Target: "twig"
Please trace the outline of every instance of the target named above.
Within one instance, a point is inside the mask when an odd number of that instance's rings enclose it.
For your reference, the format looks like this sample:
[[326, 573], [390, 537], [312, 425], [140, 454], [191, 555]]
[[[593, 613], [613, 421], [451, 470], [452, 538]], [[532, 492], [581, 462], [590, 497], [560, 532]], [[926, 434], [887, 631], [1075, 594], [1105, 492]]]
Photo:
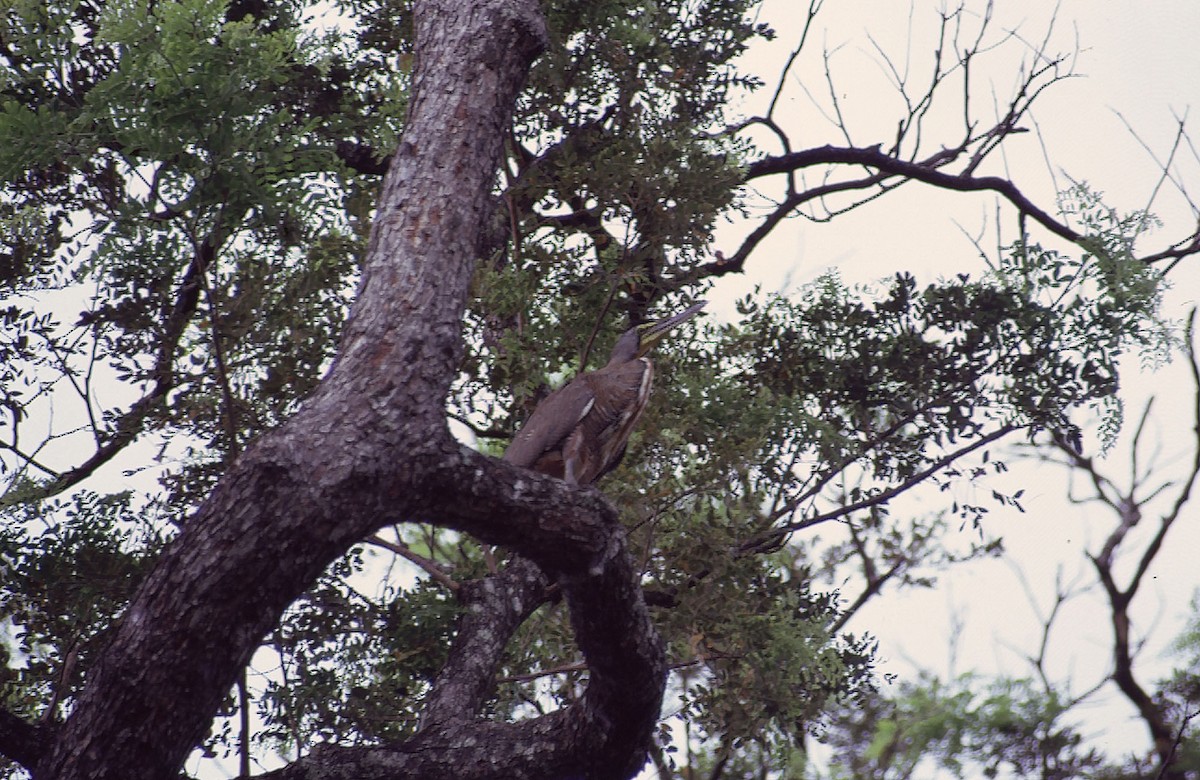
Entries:
[[427, 573], [432, 579], [445, 587], [452, 592], [457, 592], [460, 587], [460, 583], [453, 579], [445, 568], [433, 561], [417, 554], [405, 545], [392, 542], [378, 535], [373, 535], [365, 540], [369, 543], [390, 551], [414, 564]]
[[1184, 714], [1168, 755], [1162, 762], [1156, 780], [1164, 780], [1170, 767], [1174, 762], [1175, 757], [1186, 733], [1188, 727], [1191, 721], [1200, 715], [1200, 709], [1192, 712]]

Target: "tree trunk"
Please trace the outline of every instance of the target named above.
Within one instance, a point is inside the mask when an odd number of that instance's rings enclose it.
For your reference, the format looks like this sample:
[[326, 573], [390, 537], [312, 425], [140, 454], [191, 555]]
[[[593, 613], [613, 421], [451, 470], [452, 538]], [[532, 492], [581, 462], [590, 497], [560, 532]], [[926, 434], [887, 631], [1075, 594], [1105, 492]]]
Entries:
[[[578, 706], [519, 724], [482, 722], [446, 703], [478, 706], [482, 684], [476, 679], [431, 700], [432, 721], [410, 745], [349, 749], [327, 746], [277, 774], [282, 777], [628, 777], [640, 768], [661, 701], [666, 674], [662, 648], [647, 615], [614, 513], [601, 496], [482, 457], [454, 443], [445, 423], [444, 399], [461, 357], [461, 322], [506, 127], [521, 83], [545, 41], [544, 23], [534, 0], [431, 0], [415, 4], [416, 66], [408, 123], [382, 188], [363, 276], [333, 367], [316, 392], [285, 425], [249, 446], [167, 549], [138, 591], [65, 723], [28, 748], [38, 780], [96, 779], [159, 780], [177, 775], [262, 638], [327, 565], [355, 543], [386, 524], [416, 520], [452, 527], [512, 548], [538, 565], [522, 565], [522, 580], [507, 586], [525, 593], [547, 574], [561, 585], [590, 674], [588, 691]], [[457, 660], [465, 668], [486, 669], [488, 660], [461, 654], [498, 652], [464, 634]]]

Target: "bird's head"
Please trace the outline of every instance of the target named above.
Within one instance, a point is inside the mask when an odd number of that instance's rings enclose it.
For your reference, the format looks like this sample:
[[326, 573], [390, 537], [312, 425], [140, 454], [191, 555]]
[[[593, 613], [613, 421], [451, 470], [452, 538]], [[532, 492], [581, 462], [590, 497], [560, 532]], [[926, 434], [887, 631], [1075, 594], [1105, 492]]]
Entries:
[[609, 364], [619, 363], [638, 358], [647, 354], [663, 336], [680, 324], [692, 318], [702, 310], [708, 301], [701, 300], [686, 309], [672, 316], [652, 322], [642, 324], [629, 329], [620, 338], [614, 347]]

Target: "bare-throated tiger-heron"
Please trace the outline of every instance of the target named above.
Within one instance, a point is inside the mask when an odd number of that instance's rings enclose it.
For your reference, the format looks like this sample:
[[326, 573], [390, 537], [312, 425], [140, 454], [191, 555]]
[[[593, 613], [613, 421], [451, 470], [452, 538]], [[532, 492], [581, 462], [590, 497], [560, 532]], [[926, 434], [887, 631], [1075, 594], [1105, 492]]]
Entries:
[[660, 339], [675, 327], [693, 317], [707, 304], [701, 300], [676, 315], [630, 328], [617, 340], [607, 364], [600, 369], [582, 374], [549, 395], [539, 404], [508, 447], [503, 457], [506, 461], [563, 479], [569, 483], [581, 485], [591, 484], [618, 465], [623, 457], [630, 434], [647, 403], [652, 387], [653, 366], [647, 354]]

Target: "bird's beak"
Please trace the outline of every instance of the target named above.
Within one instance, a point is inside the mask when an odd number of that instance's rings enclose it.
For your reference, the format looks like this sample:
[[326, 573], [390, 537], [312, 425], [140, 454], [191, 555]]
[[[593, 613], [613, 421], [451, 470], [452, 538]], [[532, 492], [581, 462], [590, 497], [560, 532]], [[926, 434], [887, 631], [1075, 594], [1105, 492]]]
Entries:
[[707, 301], [701, 300], [675, 315], [639, 327], [639, 356], [646, 354], [665, 334], [680, 324], [690, 319], [700, 312], [706, 306]]

